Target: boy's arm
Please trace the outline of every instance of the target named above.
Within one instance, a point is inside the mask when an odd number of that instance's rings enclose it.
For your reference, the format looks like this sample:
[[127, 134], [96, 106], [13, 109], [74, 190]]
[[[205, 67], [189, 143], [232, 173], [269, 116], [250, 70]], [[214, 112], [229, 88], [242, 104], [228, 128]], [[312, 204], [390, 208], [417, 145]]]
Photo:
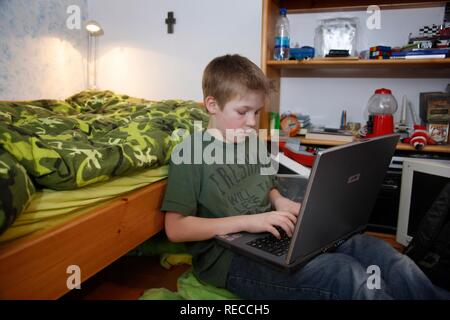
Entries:
[[276, 227], [279, 226], [290, 236], [292, 236], [296, 220], [296, 216], [290, 212], [278, 211], [272, 211], [258, 214], [233, 216], [220, 218], [207, 218], [192, 216], [186, 216], [180, 213], [174, 212], [166, 212], [165, 219], [165, 229], [168, 239], [173, 242], [178, 242], [199, 241], [211, 239], [216, 235], [222, 235], [232, 233], [245, 231], [254, 233], [263, 232], [271, 232], [275, 237], [280, 238], [280, 234]]
[[232, 233], [242, 231], [244, 227], [244, 216], [235, 216], [223, 218], [205, 218], [193, 216], [186, 216], [180, 213], [174, 212], [166, 212], [165, 219], [165, 231], [170, 241], [175, 242], [201, 241], [213, 238], [216, 235]]
[[297, 216], [300, 210], [301, 204], [301, 203], [293, 201], [281, 195], [277, 189], [273, 188], [271, 190], [269, 194], [271, 203], [276, 210], [283, 211], [287, 211]]

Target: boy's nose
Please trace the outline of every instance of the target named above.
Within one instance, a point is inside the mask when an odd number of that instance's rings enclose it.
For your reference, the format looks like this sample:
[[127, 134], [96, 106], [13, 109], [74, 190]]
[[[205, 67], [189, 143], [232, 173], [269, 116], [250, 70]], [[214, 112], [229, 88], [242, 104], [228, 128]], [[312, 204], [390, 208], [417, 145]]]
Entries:
[[249, 115], [246, 120], [247, 120], [246, 123], [247, 126], [253, 128], [256, 126], [256, 115]]

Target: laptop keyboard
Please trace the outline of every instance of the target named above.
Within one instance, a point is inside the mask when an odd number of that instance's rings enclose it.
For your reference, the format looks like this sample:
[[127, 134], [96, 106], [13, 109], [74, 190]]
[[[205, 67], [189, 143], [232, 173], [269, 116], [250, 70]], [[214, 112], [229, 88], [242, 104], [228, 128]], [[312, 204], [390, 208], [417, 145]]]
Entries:
[[277, 256], [281, 256], [287, 254], [291, 238], [288, 237], [284, 230], [277, 228], [281, 236], [280, 240], [271, 234], [258, 238], [247, 243], [249, 245], [253, 247], [264, 251]]

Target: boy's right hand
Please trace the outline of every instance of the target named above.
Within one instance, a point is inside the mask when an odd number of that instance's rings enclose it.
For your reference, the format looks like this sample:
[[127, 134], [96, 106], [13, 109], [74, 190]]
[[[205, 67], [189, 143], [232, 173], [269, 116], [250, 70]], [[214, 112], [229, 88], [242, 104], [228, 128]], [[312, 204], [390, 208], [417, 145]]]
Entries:
[[263, 213], [243, 216], [247, 219], [246, 224], [245, 231], [252, 233], [269, 232], [279, 239], [282, 237], [279, 232], [276, 228], [277, 226], [282, 228], [286, 233], [290, 237], [292, 237], [297, 219], [295, 215], [289, 212], [285, 211], [272, 211]]

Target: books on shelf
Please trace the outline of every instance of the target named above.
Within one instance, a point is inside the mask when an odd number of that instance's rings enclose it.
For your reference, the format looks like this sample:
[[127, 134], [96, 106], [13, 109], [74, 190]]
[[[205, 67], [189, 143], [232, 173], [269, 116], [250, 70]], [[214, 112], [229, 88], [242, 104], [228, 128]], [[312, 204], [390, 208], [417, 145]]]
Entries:
[[347, 142], [351, 142], [355, 139], [354, 138], [353, 136], [340, 135], [334, 134], [314, 133], [310, 132], [305, 135], [305, 139], [317, 140], [332, 141]]
[[351, 142], [355, 139], [351, 131], [347, 130], [327, 128], [323, 128], [325, 129], [316, 129], [312, 130], [305, 135], [305, 139], [318, 140], [332, 141], [347, 142]]
[[446, 58], [446, 55], [444, 54], [435, 54], [431, 55], [413, 55], [405, 56], [405, 59], [442, 59]]
[[404, 51], [396, 52], [392, 52], [391, 57], [391, 59], [440, 59], [445, 58], [449, 56], [449, 49], [422, 49], [418, 50]]

